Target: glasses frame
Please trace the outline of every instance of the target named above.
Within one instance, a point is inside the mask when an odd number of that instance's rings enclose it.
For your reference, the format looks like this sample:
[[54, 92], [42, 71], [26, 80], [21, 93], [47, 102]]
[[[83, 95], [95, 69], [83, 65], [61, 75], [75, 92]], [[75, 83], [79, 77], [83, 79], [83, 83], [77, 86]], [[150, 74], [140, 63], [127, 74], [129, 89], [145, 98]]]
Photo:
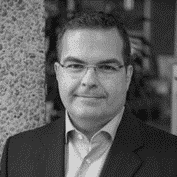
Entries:
[[[86, 69], [85, 74], [88, 71], [88, 68], [94, 68], [96, 72], [98, 71], [98, 66], [95, 65], [86, 65], [86, 64], [81, 64], [81, 65], [84, 65], [85, 67], [84, 69]], [[125, 67], [125, 65], [115, 66], [116, 68], [120, 69]], [[60, 66], [63, 68], [66, 68], [67, 71], [67, 67], [59, 62], [56, 62], [59, 63]], [[100, 64], [100, 65], [103, 65], [103, 64]], [[118, 73], [119, 71], [116, 71]], [[79, 63], [80, 64], [80, 63]]]

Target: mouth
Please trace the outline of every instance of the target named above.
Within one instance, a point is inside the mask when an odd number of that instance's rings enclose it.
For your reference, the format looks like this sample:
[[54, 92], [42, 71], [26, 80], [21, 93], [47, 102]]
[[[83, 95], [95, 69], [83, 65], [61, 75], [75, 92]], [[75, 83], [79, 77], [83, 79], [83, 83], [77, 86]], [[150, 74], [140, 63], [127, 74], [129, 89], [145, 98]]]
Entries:
[[104, 96], [100, 96], [90, 95], [76, 95], [77, 97], [88, 98], [97, 99], [101, 99], [106, 98]]

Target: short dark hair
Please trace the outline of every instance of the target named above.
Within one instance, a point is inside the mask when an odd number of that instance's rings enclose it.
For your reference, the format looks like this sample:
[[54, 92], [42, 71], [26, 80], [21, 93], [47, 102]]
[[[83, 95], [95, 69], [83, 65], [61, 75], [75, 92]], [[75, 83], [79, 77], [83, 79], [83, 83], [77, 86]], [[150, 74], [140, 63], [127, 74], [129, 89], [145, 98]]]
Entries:
[[130, 59], [131, 53], [130, 42], [128, 34], [123, 24], [119, 19], [114, 17], [112, 14], [108, 14], [103, 12], [97, 12], [93, 11], [95, 12], [81, 12], [75, 15], [74, 18], [73, 18], [64, 24], [62, 28], [59, 30], [57, 42], [57, 58], [58, 56], [60, 61], [61, 48], [60, 45], [61, 45], [62, 39], [64, 35], [67, 30], [84, 29], [110, 29], [116, 27], [123, 41], [123, 49], [122, 54], [124, 61], [125, 66], [127, 66], [131, 64], [131, 57]]

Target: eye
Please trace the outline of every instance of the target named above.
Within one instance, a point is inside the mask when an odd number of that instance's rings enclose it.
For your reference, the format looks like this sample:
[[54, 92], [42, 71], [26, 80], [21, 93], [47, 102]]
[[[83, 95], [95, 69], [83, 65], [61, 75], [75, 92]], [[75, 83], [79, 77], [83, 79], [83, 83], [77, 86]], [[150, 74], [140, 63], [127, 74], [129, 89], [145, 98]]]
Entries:
[[67, 63], [66, 68], [71, 69], [83, 69], [84, 67], [84, 65], [80, 64], [68, 64]]
[[116, 71], [117, 69], [117, 67], [112, 65], [107, 65], [109, 64], [105, 65], [101, 65], [97, 66], [99, 67], [99, 69], [107, 71]]

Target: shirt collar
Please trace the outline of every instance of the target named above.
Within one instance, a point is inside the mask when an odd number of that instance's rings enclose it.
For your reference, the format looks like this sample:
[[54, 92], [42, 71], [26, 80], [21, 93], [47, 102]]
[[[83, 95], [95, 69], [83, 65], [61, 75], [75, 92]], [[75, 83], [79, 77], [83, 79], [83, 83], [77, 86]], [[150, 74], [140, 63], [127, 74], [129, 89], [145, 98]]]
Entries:
[[[124, 106], [119, 114], [118, 114], [109, 122], [101, 129], [97, 132], [96, 132], [94, 136], [99, 133], [99, 132], [104, 131], [111, 135], [112, 141], [114, 140], [116, 132], [122, 118], [122, 116], [125, 108]], [[76, 130], [76, 129], [73, 125], [69, 118], [68, 112], [66, 110], [65, 112], [66, 128], [65, 137], [66, 143], [67, 141], [67, 136], [68, 132], [73, 131], [71, 130]]]

